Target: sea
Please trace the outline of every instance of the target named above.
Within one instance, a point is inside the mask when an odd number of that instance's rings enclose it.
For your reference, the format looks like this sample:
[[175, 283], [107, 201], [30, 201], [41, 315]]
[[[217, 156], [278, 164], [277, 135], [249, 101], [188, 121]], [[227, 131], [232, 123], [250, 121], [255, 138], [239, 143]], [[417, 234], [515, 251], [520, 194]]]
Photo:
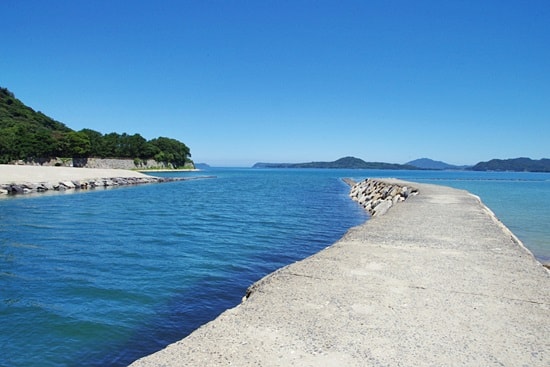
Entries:
[[182, 338], [228, 309], [238, 304], [251, 284], [277, 269], [316, 253], [341, 238], [349, 229], [370, 219], [359, 205], [348, 198], [349, 188], [341, 178], [361, 179], [390, 177], [425, 183], [445, 185], [467, 190], [478, 196], [541, 262], [550, 262], [550, 174], [517, 172], [416, 171], [302, 169], [214, 168], [199, 172], [168, 172], [155, 175], [188, 177], [185, 181], [107, 189], [2, 198], [0, 204], [0, 366], [125, 366]]

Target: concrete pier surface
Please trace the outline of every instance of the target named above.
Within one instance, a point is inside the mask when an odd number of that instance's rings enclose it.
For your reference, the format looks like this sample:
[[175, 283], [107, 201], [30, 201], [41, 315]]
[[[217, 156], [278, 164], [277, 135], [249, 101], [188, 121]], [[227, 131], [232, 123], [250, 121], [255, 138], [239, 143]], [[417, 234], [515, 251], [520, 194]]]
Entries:
[[272, 273], [252, 286], [243, 302], [181, 340], [156, 353], [134, 362], [131, 366], [496, 366], [550, 366], [550, 274], [478, 198], [464, 191], [436, 185], [405, 183], [419, 189], [419, 194], [393, 206], [388, 212], [352, 229], [338, 242], [317, 254]]

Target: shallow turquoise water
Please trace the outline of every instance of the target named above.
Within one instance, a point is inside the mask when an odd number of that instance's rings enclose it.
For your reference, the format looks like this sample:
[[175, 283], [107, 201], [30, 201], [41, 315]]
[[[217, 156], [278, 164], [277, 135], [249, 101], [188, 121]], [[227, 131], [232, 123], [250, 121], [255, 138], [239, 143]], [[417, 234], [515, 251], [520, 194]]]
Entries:
[[[549, 175], [539, 174], [410, 171], [218, 169], [206, 172], [217, 178], [69, 194], [45, 195], [0, 200], [0, 366], [123, 366], [180, 338], [239, 302], [249, 285], [275, 269], [312, 254], [336, 241], [351, 227], [366, 221], [367, 215], [347, 197], [348, 188], [340, 178], [392, 177], [464, 188], [478, 195], [497, 215], [541, 259], [550, 259], [549, 231], [547, 227], [550, 217]], [[203, 173], [178, 173], [185, 176], [205, 175]]]

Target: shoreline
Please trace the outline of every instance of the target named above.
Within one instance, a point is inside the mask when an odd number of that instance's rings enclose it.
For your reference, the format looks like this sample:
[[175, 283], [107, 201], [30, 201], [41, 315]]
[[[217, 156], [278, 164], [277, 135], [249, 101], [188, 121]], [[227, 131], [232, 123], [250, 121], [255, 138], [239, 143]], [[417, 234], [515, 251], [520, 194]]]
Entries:
[[135, 361], [131, 366], [171, 366], [188, 365], [221, 366], [231, 363], [242, 366], [265, 365], [344, 365], [353, 366], [376, 365], [519, 365], [546, 366], [550, 361], [547, 338], [550, 333], [550, 273], [478, 197], [466, 191], [443, 186], [413, 183], [396, 180], [377, 180], [418, 189], [418, 194], [351, 229], [337, 242], [314, 255], [273, 272], [252, 285], [239, 305], [226, 311], [185, 338], [153, 354]]
[[99, 188], [179, 181], [186, 180], [190, 178], [175, 177], [158, 177], [135, 171], [122, 169], [110, 169], [42, 166], [20, 165], [0, 165], [0, 198], [16, 195], [27, 194], [32, 194], [55, 191], [78, 190], [86, 190]]
[[135, 171], [142, 173], [151, 172], [198, 172], [202, 170], [200, 169], [136, 169]]

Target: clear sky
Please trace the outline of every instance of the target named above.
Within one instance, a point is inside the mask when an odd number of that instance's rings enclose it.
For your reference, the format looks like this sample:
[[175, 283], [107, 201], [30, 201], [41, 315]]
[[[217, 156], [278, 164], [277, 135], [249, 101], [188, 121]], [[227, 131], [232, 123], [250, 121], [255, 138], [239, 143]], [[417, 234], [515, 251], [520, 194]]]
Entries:
[[77, 130], [88, 127], [103, 133], [138, 133], [147, 139], [163, 136], [178, 139], [190, 147], [194, 162], [220, 166], [249, 166], [256, 162], [292, 162], [331, 161], [348, 155], [371, 161], [402, 163], [424, 156], [454, 164], [471, 164], [494, 158], [550, 158], [550, 0], [431, 0], [404, 1], [204, 0], [189, 1], [153, 0], [0, 0], [2, 39], [0, 43], [0, 86], [8, 88], [26, 104]]

